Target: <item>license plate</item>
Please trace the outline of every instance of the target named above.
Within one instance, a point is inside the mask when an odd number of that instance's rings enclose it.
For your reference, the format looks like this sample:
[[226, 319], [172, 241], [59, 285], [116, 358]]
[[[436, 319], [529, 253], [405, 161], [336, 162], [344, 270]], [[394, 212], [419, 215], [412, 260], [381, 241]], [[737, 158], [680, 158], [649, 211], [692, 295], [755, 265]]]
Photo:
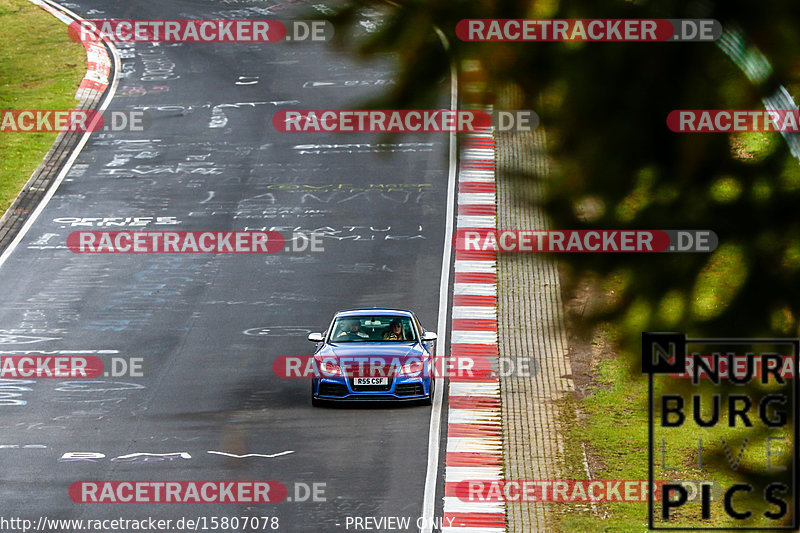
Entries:
[[384, 385], [388, 385], [388, 378], [384, 377], [354, 377], [354, 385], [358, 386], [371, 385], [377, 386]]

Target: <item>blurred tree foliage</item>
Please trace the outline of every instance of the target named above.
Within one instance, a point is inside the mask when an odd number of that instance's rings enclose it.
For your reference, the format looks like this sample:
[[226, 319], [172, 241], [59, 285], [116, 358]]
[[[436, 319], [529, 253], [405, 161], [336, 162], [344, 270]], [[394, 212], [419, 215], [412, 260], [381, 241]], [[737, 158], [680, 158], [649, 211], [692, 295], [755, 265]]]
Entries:
[[[692, 337], [797, 337], [800, 290], [800, 162], [790, 151], [787, 139], [777, 133], [705, 134], [673, 133], [666, 127], [666, 116], [674, 109], [764, 109], [764, 101], [783, 85], [791, 95], [800, 94], [800, 3], [796, 0], [671, 0], [392, 0], [349, 0], [333, 20], [339, 27], [351, 25], [356, 31], [338, 31], [337, 36], [364, 55], [394, 52], [400, 61], [400, 78], [382, 105], [389, 107], [436, 107], [446, 90], [451, 58], [459, 66], [478, 58], [485, 69], [484, 101], [492, 101], [492, 95], [517, 94], [512, 107], [537, 111], [546, 135], [551, 175], [503, 175], [503, 179], [524, 179], [534, 186], [538, 180], [546, 181], [544, 207], [557, 229], [712, 229], [720, 237], [719, 249], [712, 254], [562, 254], [558, 257], [570, 283], [563, 288], [568, 296], [588, 280], [594, 297], [582, 322], [588, 334], [598, 325], [610, 332], [615, 351], [627, 357], [631, 381], [640, 381], [641, 331], [680, 331]], [[474, 18], [715, 18], [731, 31], [740, 28], [745, 41], [726, 49], [714, 43], [473, 43], [460, 41], [454, 33], [457, 22]], [[386, 13], [384, 25], [370, 34], [357, 31], [364, 8]], [[760, 54], [767, 60], [763, 78], [745, 74], [742, 67]], [[772, 472], [740, 471], [751, 481], [768, 482]], [[639, 442], [626, 456], [635, 463], [641, 462], [645, 442]], [[725, 455], [719, 450], [705, 458], [709, 464], [727, 465]], [[434, 29], [438, 28], [448, 37], [450, 52], [445, 53]], [[474, 72], [464, 71], [462, 78], [474, 78]], [[763, 427], [758, 436], [763, 439], [770, 431]]]
[[[800, 4], [795, 0], [775, 0], [759, 3], [748, 0], [426, 0], [351, 0], [333, 17], [340, 39], [363, 54], [397, 53], [401, 67], [400, 79], [384, 103], [397, 107], [426, 107], [441, 101], [451, 58], [461, 65], [466, 58], [480, 59], [491, 81], [485, 97], [510, 87], [525, 96], [514, 107], [536, 110], [547, 135], [547, 147], [553, 163], [545, 206], [555, 228], [713, 229], [721, 239], [719, 249], [713, 254], [561, 254], [574, 281], [590, 274], [615, 295], [606, 305], [596, 306], [586, 325], [606, 320], [621, 327], [620, 347], [629, 354], [638, 354], [642, 330], [683, 331], [692, 336], [797, 336], [800, 290], [800, 217], [794, 212], [800, 202], [800, 167], [779, 133], [707, 134], [671, 133], [666, 126], [666, 117], [673, 109], [763, 109], [762, 100], [782, 85], [795, 95], [800, 89]], [[473, 43], [460, 41], [454, 33], [457, 21], [469, 18], [715, 18], [726, 27], [741, 27], [750, 45], [757, 46], [772, 65], [772, 74], [764, 82], [753, 83], [715, 43]], [[374, 33], [340, 31], [345, 26], [357, 27], [364, 8], [386, 12], [385, 23]], [[445, 53], [434, 30], [437, 26], [449, 38], [450, 54]]]

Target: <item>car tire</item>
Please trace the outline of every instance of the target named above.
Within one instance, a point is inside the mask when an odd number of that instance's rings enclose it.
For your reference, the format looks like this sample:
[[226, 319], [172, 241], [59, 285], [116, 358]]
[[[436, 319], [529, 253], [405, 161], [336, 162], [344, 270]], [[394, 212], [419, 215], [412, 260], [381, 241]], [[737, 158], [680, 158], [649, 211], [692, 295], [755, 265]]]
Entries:
[[435, 391], [435, 379], [433, 378], [432, 377], [431, 382], [429, 396], [423, 400], [423, 405], [430, 406], [433, 404], [433, 400]]

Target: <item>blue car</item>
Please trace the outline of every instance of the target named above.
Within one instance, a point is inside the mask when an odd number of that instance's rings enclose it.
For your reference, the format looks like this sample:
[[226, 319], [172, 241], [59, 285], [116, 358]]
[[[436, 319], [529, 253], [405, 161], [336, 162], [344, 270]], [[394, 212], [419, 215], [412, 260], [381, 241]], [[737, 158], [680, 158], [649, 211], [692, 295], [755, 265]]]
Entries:
[[325, 333], [310, 333], [308, 340], [317, 343], [314, 359], [315, 372], [312, 381], [312, 405], [317, 406], [330, 401], [420, 401], [428, 405], [432, 403], [435, 388], [434, 369], [434, 349], [437, 335], [424, 329], [415, 315], [408, 310], [369, 308], [338, 311]]

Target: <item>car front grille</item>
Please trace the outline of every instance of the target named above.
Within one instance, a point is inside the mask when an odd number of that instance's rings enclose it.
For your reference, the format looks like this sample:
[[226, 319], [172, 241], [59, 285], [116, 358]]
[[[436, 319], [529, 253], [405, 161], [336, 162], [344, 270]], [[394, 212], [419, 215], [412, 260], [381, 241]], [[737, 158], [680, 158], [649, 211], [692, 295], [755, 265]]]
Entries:
[[417, 396], [425, 394], [421, 383], [408, 383], [406, 384], [400, 384], [396, 386], [395, 390], [395, 394], [399, 396]]
[[347, 388], [344, 384], [336, 383], [330, 383], [324, 382], [319, 384], [319, 395], [325, 396], [329, 396], [340, 397], [344, 396], [348, 394]]

